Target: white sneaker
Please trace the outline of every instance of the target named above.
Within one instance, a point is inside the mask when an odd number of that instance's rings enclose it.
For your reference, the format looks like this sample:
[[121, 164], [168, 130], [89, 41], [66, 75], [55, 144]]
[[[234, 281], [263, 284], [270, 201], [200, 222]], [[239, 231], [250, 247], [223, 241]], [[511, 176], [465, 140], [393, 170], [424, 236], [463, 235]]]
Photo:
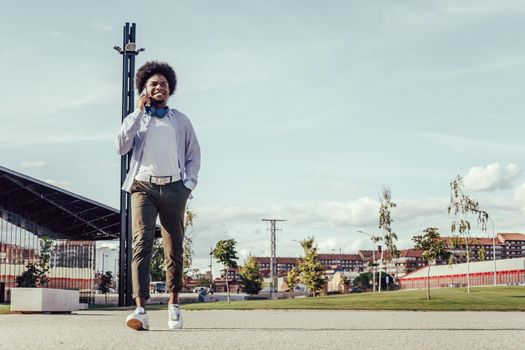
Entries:
[[168, 307], [168, 325], [169, 329], [173, 330], [176, 329], [182, 329], [183, 327], [183, 320], [181, 312], [178, 304], [169, 304]]
[[126, 320], [127, 326], [133, 329], [138, 331], [145, 330], [149, 330], [149, 317], [146, 313], [143, 307], [137, 307], [133, 313], [129, 315], [128, 316]]

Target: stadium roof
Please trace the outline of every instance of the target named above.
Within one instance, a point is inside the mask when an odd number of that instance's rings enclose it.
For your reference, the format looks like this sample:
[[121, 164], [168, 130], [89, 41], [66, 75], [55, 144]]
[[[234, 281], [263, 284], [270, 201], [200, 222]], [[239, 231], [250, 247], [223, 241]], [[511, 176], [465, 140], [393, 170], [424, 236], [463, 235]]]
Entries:
[[107, 240], [118, 239], [120, 235], [120, 214], [118, 210], [44, 182], [0, 166], [0, 209], [20, 217], [21, 221], [15, 220], [8, 215], [5, 219], [37, 235], [44, 234], [57, 239], [88, 240]]

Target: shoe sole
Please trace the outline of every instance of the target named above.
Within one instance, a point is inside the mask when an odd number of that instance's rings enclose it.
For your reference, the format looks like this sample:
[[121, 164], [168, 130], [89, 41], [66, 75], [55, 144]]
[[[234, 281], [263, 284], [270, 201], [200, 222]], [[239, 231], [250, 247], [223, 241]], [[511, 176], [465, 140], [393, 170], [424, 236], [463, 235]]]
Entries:
[[147, 329], [143, 327], [143, 323], [140, 321], [136, 319], [131, 319], [127, 321], [127, 325], [128, 327], [138, 331], [142, 331], [147, 330]]

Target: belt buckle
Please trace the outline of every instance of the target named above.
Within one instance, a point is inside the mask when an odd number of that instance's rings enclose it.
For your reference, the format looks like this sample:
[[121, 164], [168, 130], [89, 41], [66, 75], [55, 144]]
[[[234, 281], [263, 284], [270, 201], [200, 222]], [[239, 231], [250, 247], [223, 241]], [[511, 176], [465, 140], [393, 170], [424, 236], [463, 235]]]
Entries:
[[171, 182], [172, 176], [150, 176], [150, 183], [153, 183], [157, 185], [164, 185]]

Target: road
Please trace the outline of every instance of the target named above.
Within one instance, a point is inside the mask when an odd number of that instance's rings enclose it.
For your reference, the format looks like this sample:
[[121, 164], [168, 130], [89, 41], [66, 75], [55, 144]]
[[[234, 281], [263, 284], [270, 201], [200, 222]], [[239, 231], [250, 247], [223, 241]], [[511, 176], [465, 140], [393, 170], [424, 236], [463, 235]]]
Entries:
[[195, 350], [200, 349], [361, 349], [373, 348], [410, 349], [523, 349], [525, 342], [525, 312], [427, 312], [349, 311], [184, 311], [185, 329], [178, 331], [166, 330], [167, 312], [162, 310], [150, 311], [151, 329], [148, 333], [132, 331], [125, 326], [126, 311], [80, 311], [70, 315], [0, 314], [0, 348], [5, 349], [161, 349], [170, 348]]

